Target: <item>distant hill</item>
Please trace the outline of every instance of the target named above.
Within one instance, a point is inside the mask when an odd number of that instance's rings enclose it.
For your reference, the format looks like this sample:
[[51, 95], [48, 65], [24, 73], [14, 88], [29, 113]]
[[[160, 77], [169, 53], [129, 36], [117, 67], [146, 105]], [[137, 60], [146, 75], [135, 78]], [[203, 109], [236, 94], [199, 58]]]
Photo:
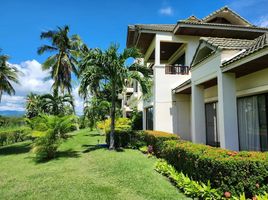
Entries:
[[17, 116], [15, 117], [23, 116], [25, 113], [25, 111], [14, 111], [7, 110], [3, 111], [0, 111], [0, 115], [3, 116]]

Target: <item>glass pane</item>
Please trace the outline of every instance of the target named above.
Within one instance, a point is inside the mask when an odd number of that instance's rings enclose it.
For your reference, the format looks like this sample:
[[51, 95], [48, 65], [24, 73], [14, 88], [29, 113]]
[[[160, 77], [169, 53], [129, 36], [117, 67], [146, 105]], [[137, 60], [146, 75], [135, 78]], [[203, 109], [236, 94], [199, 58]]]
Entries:
[[241, 98], [237, 100], [238, 104], [238, 118], [239, 136], [240, 150], [248, 150], [259, 151], [261, 150], [260, 143], [260, 134], [258, 104], [258, 100], [257, 96], [253, 96], [251, 97]]
[[258, 96], [258, 102], [259, 118], [260, 140], [261, 150], [263, 151], [267, 151], [268, 149], [267, 129], [267, 121], [266, 104], [266, 97], [265, 95], [262, 95]]

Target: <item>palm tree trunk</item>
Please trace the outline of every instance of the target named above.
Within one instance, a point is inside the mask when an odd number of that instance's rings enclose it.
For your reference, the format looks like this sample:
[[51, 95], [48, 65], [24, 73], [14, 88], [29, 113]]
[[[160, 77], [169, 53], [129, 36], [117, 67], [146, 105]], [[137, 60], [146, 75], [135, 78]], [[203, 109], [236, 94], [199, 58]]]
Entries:
[[111, 128], [110, 133], [110, 144], [109, 149], [112, 150], [115, 148], [114, 144], [114, 140], [115, 124], [115, 106], [116, 96], [115, 92], [116, 93], [114, 84], [113, 83], [112, 90], [112, 98], [111, 113], [111, 125], [110, 130]]

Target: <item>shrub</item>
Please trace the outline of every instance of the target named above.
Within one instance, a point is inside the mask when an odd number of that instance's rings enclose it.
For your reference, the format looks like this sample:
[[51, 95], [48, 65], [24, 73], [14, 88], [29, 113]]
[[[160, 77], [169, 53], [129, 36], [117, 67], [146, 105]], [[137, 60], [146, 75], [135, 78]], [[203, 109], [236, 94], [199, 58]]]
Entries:
[[[131, 120], [127, 118], [117, 118], [115, 121], [115, 129], [120, 131], [123, 130], [130, 130], [131, 128]], [[108, 133], [110, 130], [111, 123], [111, 119], [109, 119], [111, 118], [107, 119], [103, 121], [97, 122], [97, 128], [104, 132], [104, 133]]]
[[55, 157], [56, 152], [61, 140], [67, 138], [67, 137], [66, 133], [75, 129], [76, 129], [77, 125], [77, 119], [76, 117], [71, 115], [62, 117], [49, 115], [42, 115], [40, 116], [32, 119], [28, 121], [29, 125], [31, 126], [33, 130], [32, 134], [35, 138], [32, 150], [36, 155], [37, 160], [40, 161], [50, 159], [54, 157]]
[[30, 139], [30, 128], [29, 128], [25, 126], [20, 126], [22, 127], [5, 127], [0, 129], [0, 146], [6, 145], [22, 141], [29, 139]]
[[141, 139], [145, 141], [147, 145], [151, 145], [155, 154], [158, 155], [160, 152], [164, 143], [164, 141], [171, 140], [179, 140], [179, 136], [178, 135], [165, 132], [159, 131], [155, 131], [147, 130], [145, 131], [140, 131], [140, 135]]
[[139, 112], [136, 107], [135, 109], [134, 107], [131, 118], [131, 123], [132, 121], [131, 126], [132, 130], [142, 130], [143, 128], [142, 123], [143, 125], [143, 120], [142, 122], [143, 118], [142, 117], [143, 115], [141, 111]]
[[166, 160], [178, 170], [190, 176], [195, 180], [206, 182], [210, 180], [212, 186], [221, 190], [222, 194], [225, 192], [229, 192], [234, 195], [238, 195], [245, 192], [246, 196], [250, 197], [268, 190], [268, 154], [259, 152], [236, 152], [200, 144], [194, 144], [190, 142], [182, 141], [165, 141], [159, 156]]
[[206, 184], [192, 180], [187, 176], [185, 176], [182, 172], [178, 173], [173, 166], [169, 165], [166, 161], [162, 160], [158, 160], [156, 163], [155, 168], [156, 171], [166, 176], [182, 191], [188, 196], [192, 198], [196, 198], [209, 200], [220, 199], [221, 195], [219, 191], [216, 189], [211, 187], [209, 180]]
[[[115, 146], [116, 148], [123, 147], [131, 147], [138, 148], [146, 145], [147, 147], [148, 145], [152, 146], [154, 152], [159, 152], [161, 147], [162, 146], [164, 141], [169, 140], [178, 140], [179, 138], [177, 135], [164, 132], [156, 131], [132, 131], [127, 129], [125, 130], [120, 130], [116, 129], [115, 132]], [[106, 143], [109, 145], [110, 134], [108, 133], [107, 132]]]
[[[129, 147], [137, 145], [137, 140], [138, 142], [137, 136], [137, 132], [128, 130], [115, 130], [114, 135], [114, 140], [115, 148], [125, 147]], [[106, 142], [109, 147], [110, 144], [110, 133], [107, 133], [106, 136]]]

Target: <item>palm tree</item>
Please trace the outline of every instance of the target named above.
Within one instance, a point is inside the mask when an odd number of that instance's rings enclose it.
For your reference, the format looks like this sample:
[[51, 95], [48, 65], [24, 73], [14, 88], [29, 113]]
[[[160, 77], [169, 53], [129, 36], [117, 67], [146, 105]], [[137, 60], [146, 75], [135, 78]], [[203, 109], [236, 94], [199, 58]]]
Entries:
[[150, 89], [150, 71], [147, 67], [143, 66], [138, 63], [134, 63], [130, 65], [127, 65], [126, 62], [129, 58], [140, 58], [141, 56], [140, 52], [135, 48], [128, 48], [123, 51], [123, 53], [118, 53], [119, 45], [112, 45], [105, 51], [98, 49], [92, 49], [85, 53], [81, 59], [80, 68], [80, 77], [81, 79], [80, 92], [83, 96], [87, 96], [89, 92], [94, 95], [98, 96], [98, 95], [105, 87], [105, 85], [109, 85], [111, 93], [111, 109], [110, 113], [111, 121], [110, 144], [110, 149], [114, 149], [114, 139], [115, 121], [116, 101], [118, 96], [126, 85], [127, 80], [135, 79], [140, 83], [143, 93], [144, 94], [149, 93]]
[[108, 101], [94, 97], [93, 97], [89, 99], [91, 100], [86, 101], [85, 104], [83, 111], [84, 115], [84, 118], [88, 120], [89, 122], [88, 126], [92, 129], [95, 127], [97, 121], [99, 121], [104, 120], [109, 113], [110, 104]]
[[73, 97], [70, 95], [69, 94], [61, 95], [53, 94], [55, 95], [48, 94], [44, 94], [46, 95], [42, 95], [41, 98], [43, 100], [42, 107], [45, 112], [54, 115], [63, 115], [65, 114], [66, 106], [71, 106], [73, 112], [74, 114], [74, 104]]
[[3, 93], [5, 92], [10, 95], [14, 95], [15, 94], [15, 90], [12, 85], [12, 83], [16, 83], [19, 84], [18, 75], [19, 72], [18, 69], [13, 66], [9, 65], [7, 62], [9, 58], [7, 55], [0, 55], [0, 103]]
[[26, 102], [26, 117], [28, 118], [32, 118], [37, 116], [43, 112], [42, 107], [43, 103], [40, 95], [36, 94], [31, 92], [31, 93], [27, 95]]
[[77, 58], [78, 52], [77, 52], [79, 48], [82, 44], [80, 37], [78, 35], [74, 35], [69, 38], [68, 35], [69, 29], [68, 25], [63, 27], [57, 27], [57, 31], [49, 31], [41, 33], [41, 39], [47, 39], [51, 41], [51, 45], [44, 45], [38, 48], [38, 54], [40, 55], [46, 52], [55, 52], [56, 54], [50, 56], [42, 65], [43, 70], [50, 70], [50, 76], [54, 81], [52, 88], [54, 93], [60, 91], [63, 95], [67, 89], [68, 94], [71, 94], [72, 87], [71, 84], [71, 76], [73, 72], [76, 76], [78, 74], [76, 64], [77, 66]]

